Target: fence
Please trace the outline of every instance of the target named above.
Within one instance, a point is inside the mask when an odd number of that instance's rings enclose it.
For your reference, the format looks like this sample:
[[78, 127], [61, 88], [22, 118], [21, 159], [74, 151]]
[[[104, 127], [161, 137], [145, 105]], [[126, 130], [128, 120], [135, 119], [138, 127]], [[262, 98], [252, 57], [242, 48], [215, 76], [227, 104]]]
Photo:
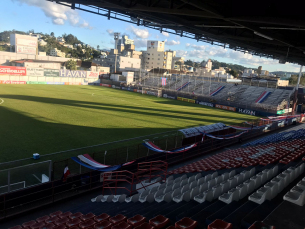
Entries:
[[[16, 215], [29, 210], [49, 204], [71, 197], [82, 194], [91, 190], [102, 188], [102, 183], [100, 179], [100, 172], [95, 171], [85, 172], [81, 170], [82, 174], [78, 174], [74, 173], [70, 178], [69, 176], [66, 183], [61, 180], [57, 180], [39, 185], [34, 186], [21, 190], [0, 195], [0, 219], [1, 219]], [[148, 152], [146, 148], [143, 152], [146, 156], [137, 159], [137, 162], [123, 168], [134, 173], [137, 169], [137, 164], [144, 161], [154, 161], [161, 160], [166, 162], [170, 165], [201, 155], [203, 155], [218, 149], [224, 148], [240, 141], [240, 139], [235, 138], [233, 139], [227, 139], [223, 140], [213, 139], [208, 139], [203, 142], [198, 142], [197, 146], [189, 151], [176, 154], [168, 154]], [[266, 132], [263, 130], [267, 129], [270, 131], [278, 130], [282, 126], [274, 122], [259, 120], [253, 122], [254, 125], [263, 125], [267, 124], [264, 129], [253, 129], [247, 133], [244, 134], [242, 138], [245, 140], [264, 135]], [[170, 147], [169, 142], [162, 140], [156, 140], [155, 143], [162, 147]], [[292, 124], [293, 119], [289, 119], [288, 125]], [[181, 142], [177, 136], [177, 143]], [[301, 118], [296, 118], [297, 123]], [[75, 171], [79, 171], [78, 167]], [[189, 145], [185, 145], [186, 148]]]

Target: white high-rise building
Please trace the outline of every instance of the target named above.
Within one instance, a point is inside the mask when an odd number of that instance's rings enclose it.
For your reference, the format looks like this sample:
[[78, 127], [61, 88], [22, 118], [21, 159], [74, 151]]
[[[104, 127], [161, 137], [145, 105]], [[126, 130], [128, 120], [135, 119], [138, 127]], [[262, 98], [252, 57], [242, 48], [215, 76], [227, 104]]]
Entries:
[[142, 60], [142, 68], [149, 70], [154, 68], [171, 69], [172, 67], [172, 60], [174, 53], [174, 51], [164, 51], [165, 46], [165, 42], [163, 41], [154, 41], [151, 40], [147, 41], [147, 51], [143, 51]]

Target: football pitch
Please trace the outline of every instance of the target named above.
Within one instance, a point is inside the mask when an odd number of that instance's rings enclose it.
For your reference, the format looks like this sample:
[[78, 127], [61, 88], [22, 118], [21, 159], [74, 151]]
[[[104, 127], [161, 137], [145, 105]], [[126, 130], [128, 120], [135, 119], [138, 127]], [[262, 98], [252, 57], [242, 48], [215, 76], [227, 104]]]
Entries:
[[0, 85], [0, 163], [19, 159], [32, 157], [33, 153], [45, 154], [82, 147], [142, 136], [171, 131], [194, 126], [205, 125], [221, 122], [228, 124], [236, 124], [245, 120], [256, 119], [257, 117], [250, 116], [175, 100], [160, 98], [148, 95], [114, 89], [95, 86], [40, 85]]

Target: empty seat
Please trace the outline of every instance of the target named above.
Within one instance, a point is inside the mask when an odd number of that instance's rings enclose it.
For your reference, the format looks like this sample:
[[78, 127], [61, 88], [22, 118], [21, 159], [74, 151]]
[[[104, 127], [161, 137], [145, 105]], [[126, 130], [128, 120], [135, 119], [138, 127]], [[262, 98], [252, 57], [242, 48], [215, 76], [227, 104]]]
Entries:
[[271, 194], [271, 188], [269, 187], [263, 192], [256, 192], [249, 196], [248, 198], [249, 200], [254, 202], [258, 204], [262, 204], [265, 200], [270, 200]]
[[255, 174], [255, 168], [252, 168], [250, 171], [250, 177], [254, 176]]
[[[64, 225], [59, 225], [57, 226], [56, 226], [52, 229], [64, 229], [68, 228]], [[79, 227], [75, 226], [74, 226], [69, 229], [79, 229]]]
[[208, 229], [230, 229], [232, 228], [232, 224], [219, 219], [216, 219], [215, 221], [208, 225]]
[[192, 189], [196, 187], [197, 185], [197, 181], [196, 180], [192, 182], [189, 186], [190, 189]]
[[91, 213], [87, 213], [89, 214], [83, 215], [79, 218], [83, 221], [90, 220], [88, 219], [93, 219], [95, 216], [95, 214]]
[[289, 191], [291, 192], [286, 193], [283, 198], [285, 200], [298, 205], [300, 206], [304, 206], [305, 202], [305, 192], [300, 193], [298, 192], [293, 192]]
[[219, 176], [215, 178], [216, 184], [220, 184], [223, 180], [223, 176]]
[[113, 226], [112, 225], [109, 221], [105, 220], [103, 221], [102, 221], [94, 225], [94, 229], [109, 229]]
[[196, 228], [198, 224], [197, 221], [195, 221], [189, 218], [186, 217], [184, 218], [179, 221], [175, 223], [175, 227], [178, 229], [192, 229]]
[[166, 178], [166, 183], [167, 183], [172, 180], [173, 180], [174, 176], [173, 178], [173, 175], [170, 176]]
[[203, 178], [198, 179], [197, 184], [199, 186], [204, 183], [205, 183], [205, 177], [201, 177]]
[[192, 199], [199, 194], [199, 187], [198, 186], [194, 188], [193, 188], [190, 193], [190, 199]]
[[203, 176], [201, 175], [203, 174], [199, 173], [195, 176], [195, 180], [197, 180], [201, 178]]
[[19, 225], [15, 226], [8, 229], [22, 229], [23, 227]]
[[125, 202], [129, 203], [130, 202], [137, 202], [139, 199], [140, 194], [138, 193], [134, 195], [125, 199]]
[[222, 193], [224, 193], [230, 190], [230, 182], [229, 181], [225, 181], [220, 184], [222, 188]]
[[56, 216], [60, 216], [58, 215], [62, 214], [62, 211], [57, 211], [55, 212], [54, 212], [50, 214], [49, 213], [50, 217]]
[[215, 179], [211, 179], [213, 180], [208, 181], [208, 188], [211, 189], [214, 185], [215, 187], [216, 183]]
[[236, 173], [235, 170], [232, 170], [229, 174], [229, 178], [234, 177]]
[[55, 216], [51, 217], [49, 219], [45, 220], [45, 222], [46, 224], [51, 223], [53, 223], [54, 224], [57, 219], [58, 221], [59, 217]]
[[31, 225], [30, 228], [33, 229], [38, 229], [44, 226], [45, 226], [45, 222], [41, 222], [37, 223], [36, 221], [36, 223]]
[[248, 180], [243, 183], [247, 186], [247, 194], [252, 193], [254, 191], [255, 187], [255, 182], [252, 180]]
[[110, 217], [111, 216], [105, 213], [103, 213], [99, 215], [94, 217], [94, 219], [96, 222], [100, 222], [104, 220], [108, 220]]
[[117, 202], [121, 203], [125, 201], [126, 197], [126, 194], [121, 194], [123, 195], [116, 195], [112, 200], [112, 202]]
[[281, 179], [277, 177], [273, 178], [270, 182], [272, 183], [276, 183], [278, 188], [278, 192], [281, 192], [284, 188], [285, 187], [284, 184], [284, 179]]
[[71, 219], [78, 218], [82, 216], [83, 214], [79, 212], [75, 213], [74, 213], [68, 217]]
[[239, 199], [239, 190], [234, 188], [231, 192], [225, 193], [218, 197], [220, 198], [217, 199], [221, 200], [221, 201], [226, 203], [229, 204], [233, 201], [238, 201]]
[[54, 229], [56, 226], [52, 223], [48, 223], [50, 224], [46, 224], [43, 226], [38, 228], [41, 229]]
[[209, 174], [204, 177], [205, 178], [205, 182], [207, 182], [211, 180], [212, 178], [211, 179], [211, 174]]
[[135, 215], [135, 216], [128, 219], [127, 222], [134, 227], [138, 226], [145, 222], [146, 220], [146, 218], [141, 215]]
[[217, 171], [215, 172], [211, 175], [211, 179], [213, 179], [217, 177], [218, 176], [218, 172]]
[[188, 182], [189, 184], [194, 181], [195, 181], [195, 175], [192, 176], [188, 178]]
[[211, 189], [208, 190], [194, 197], [194, 200], [199, 203], [202, 203], [206, 201], [210, 201], [209, 202], [213, 200], [213, 190]]
[[66, 222], [66, 224], [68, 227], [77, 226], [82, 222], [79, 218], [73, 218], [75, 219], [70, 219], [70, 220]]
[[254, 189], [256, 189], [261, 186], [262, 182], [261, 181], [261, 176], [260, 176], [254, 175], [256, 176], [253, 176], [249, 179], [255, 182], [255, 186]]
[[231, 179], [230, 177], [228, 181], [230, 182], [230, 187], [231, 189], [237, 186], [237, 178], [235, 177], [231, 177]]
[[165, 227], [168, 223], [169, 225], [170, 220], [162, 215], [159, 215], [149, 220], [149, 224], [153, 226], [157, 229]]
[[200, 185], [199, 192], [201, 193], [209, 189], [208, 187], [208, 183], [202, 183], [204, 184]]
[[132, 229], [133, 227], [127, 223], [123, 221], [111, 227], [111, 229]]
[[126, 220], [126, 217], [124, 215], [120, 214], [117, 215], [113, 217], [109, 218], [109, 221], [114, 225], [115, 225], [121, 222]]
[[212, 188], [213, 190], [213, 199], [216, 199], [221, 195], [222, 191], [222, 186], [218, 184], [219, 185], [217, 185]]
[[68, 223], [69, 219], [70, 218], [61, 218], [57, 219], [54, 223], [55, 225], [59, 225], [66, 224], [67, 221]]
[[143, 203], [144, 202], [146, 201], [146, 197], [149, 195], [150, 191], [151, 190], [146, 190], [142, 192], [139, 197], [139, 201]]
[[159, 187], [158, 185], [158, 190], [161, 190], [166, 188], [167, 184], [168, 183], [165, 183], [161, 184]]
[[79, 225], [79, 228], [83, 229], [91, 227], [94, 225], [95, 225], [96, 222], [94, 220], [90, 219], [85, 221], [83, 223], [82, 221]]
[[50, 216], [46, 215], [45, 216], [37, 218], [36, 221], [39, 222], [44, 222], [50, 218]]
[[227, 173], [222, 174], [223, 180], [223, 181], [227, 181], [225, 180], [229, 179], [229, 173], [225, 172]]
[[239, 190], [239, 199], [242, 199], [243, 198], [248, 194], [247, 189], [247, 185], [243, 185]]
[[73, 214], [70, 212], [66, 212], [64, 213], [63, 213], [57, 216], [60, 218], [63, 218], [68, 217]]

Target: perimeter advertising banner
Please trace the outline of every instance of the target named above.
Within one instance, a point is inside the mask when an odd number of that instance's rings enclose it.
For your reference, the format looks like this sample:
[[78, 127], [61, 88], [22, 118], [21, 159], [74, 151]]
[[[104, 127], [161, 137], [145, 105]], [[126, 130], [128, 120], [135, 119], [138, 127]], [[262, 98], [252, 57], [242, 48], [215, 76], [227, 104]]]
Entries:
[[27, 81], [27, 84], [47, 84], [47, 82], [41, 81]]
[[99, 78], [99, 72], [89, 71], [87, 71], [87, 78], [95, 78], [95, 79]]
[[26, 68], [27, 76], [44, 76], [44, 69], [40, 68]]
[[79, 83], [77, 82], [76, 82], [65, 82], [64, 85], [81, 85], [80, 81]]
[[28, 82], [24, 81], [18, 81], [4, 80], [0, 80], [0, 84], [25, 84]]
[[59, 70], [45, 69], [44, 72], [44, 76], [47, 77], [59, 77]]
[[193, 99], [190, 99], [181, 97], [177, 97], [177, 101], [178, 100], [191, 103], [195, 103], [197, 102]]
[[107, 84], [100, 84], [100, 86], [107, 87], [113, 87], [111, 85]]
[[236, 108], [234, 107], [227, 106], [216, 104], [215, 107], [218, 108], [231, 111], [236, 111]]
[[205, 102], [204, 102], [197, 100], [196, 103], [200, 105], [212, 107], [214, 107], [214, 104], [213, 103]]
[[22, 76], [26, 76], [26, 69], [25, 67], [21, 67], [7, 66], [0, 66], [0, 75], [13, 75], [18, 76], [16, 75]]
[[87, 75], [86, 71], [69, 70], [68, 70], [64, 69], [65, 70], [60, 70], [60, 77], [64, 77], [77, 78], [86, 78], [87, 76]]

